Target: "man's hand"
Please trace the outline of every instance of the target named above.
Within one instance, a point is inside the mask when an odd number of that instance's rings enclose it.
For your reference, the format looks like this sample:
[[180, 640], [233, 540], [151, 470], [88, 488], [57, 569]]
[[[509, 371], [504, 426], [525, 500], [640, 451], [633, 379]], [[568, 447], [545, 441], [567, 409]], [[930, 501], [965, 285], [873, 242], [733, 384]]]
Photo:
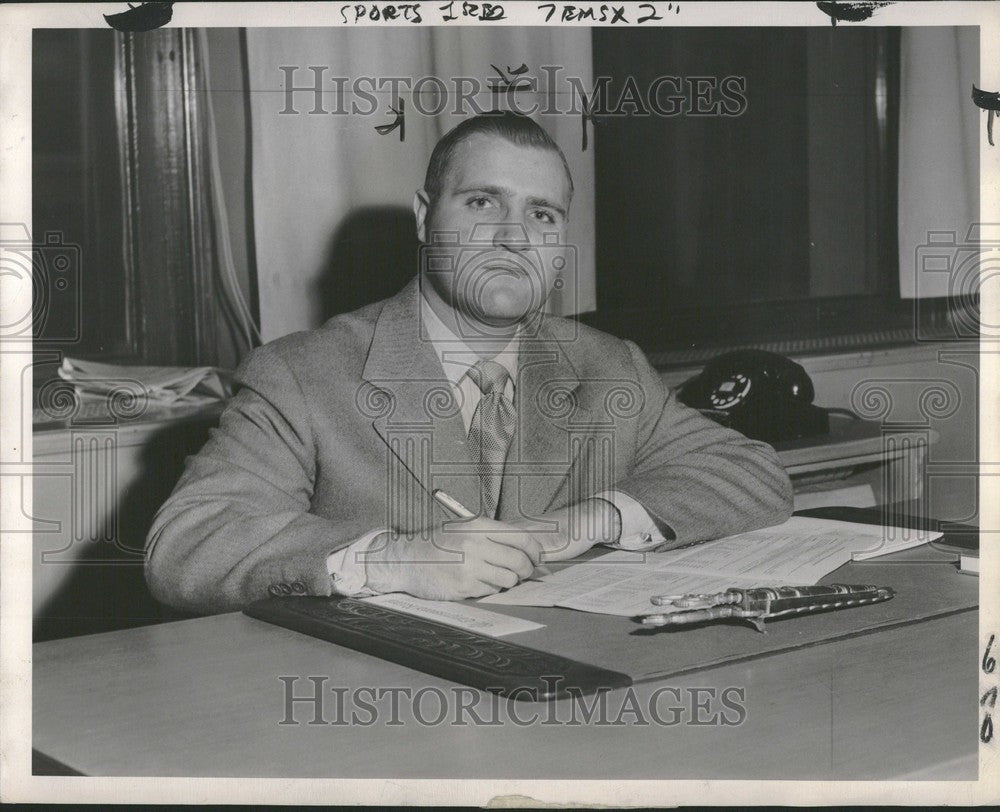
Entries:
[[450, 522], [444, 527], [433, 528], [431, 539], [419, 535], [385, 534], [374, 541], [366, 556], [365, 565], [368, 586], [378, 593], [403, 592], [425, 599], [450, 600], [484, 596], [515, 585], [532, 574], [542, 555], [542, 545], [533, 535], [514, 525], [483, 518], [461, 522]]
[[538, 520], [521, 520], [510, 523], [530, 533], [543, 549], [542, 561], [561, 561], [575, 558], [598, 543], [612, 543], [618, 541], [621, 533], [621, 520], [618, 510], [611, 502], [598, 498], [589, 498], [578, 503], [544, 515]]

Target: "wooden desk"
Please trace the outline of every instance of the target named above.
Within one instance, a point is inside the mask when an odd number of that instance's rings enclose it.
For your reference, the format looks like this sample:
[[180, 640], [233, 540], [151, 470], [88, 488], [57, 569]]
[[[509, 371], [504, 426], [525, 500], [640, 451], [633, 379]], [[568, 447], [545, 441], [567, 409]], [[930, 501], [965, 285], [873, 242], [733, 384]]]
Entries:
[[[973, 609], [979, 581], [910, 552], [910, 563], [895, 564], [907, 577], [943, 583], [956, 594], [968, 590], [965, 608], [943, 609], [880, 629], [670, 676], [650, 672], [634, 688], [607, 693], [605, 723], [583, 722], [583, 704], [568, 700], [546, 705], [514, 703], [234, 613], [38, 644], [34, 648], [34, 748], [46, 759], [87, 775], [451, 778], [719, 778], [802, 779], [975, 778], [977, 770], [977, 612]], [[519, 610], [550, 621], [546, 629], [507, 638], [540, 648], [546, 639], [553, 650], [575, 645], [565, 629], [574, 626], [580, 639], [611, 639], [662, 661], [665, 674], [679, 639], [669, 635], [631, 638], [632, 621], [554, 609]], [[298, 696], [312, 693], [311, 675], [320, 679], [325, 701], [316, 725], [313, 707], [297, 704], [287, 725], [284, 677], [298, 677], [292, 688]], [[355, 697], [376, 705], [380, 716], [371, 724], [338, 724], [334, 687], [343, 693], [347, 715], [356, 710], [362, 723], [370, 717]], [[719, 703], [726, 688], [741, 691], [745, 717], [739, 724], [718, 724], [740, 720]], [[378, 702], [364, 690], [424, 692], [417, 711], [403, 693], [394, 713], [387, 694]], [[718, 651], [754, 632], [743, 626], [716, 628]], [[773, 633], [794, 642], [799, 620], [774, 625]], [[415, 713], [432, 722], [440, 706], [439, 691], [449, 706], [446, 722], [421, 725]], [[675, 725], [656, 723], [650, 706], [666, 721], [681, 718]], [[707, 711], [696, 711], [693, 695], [710, 704]], [[601, 659], [626, 656], [603, 646]], [[631, 701], [639, 704], [640, 714], [627, 710]], [[472, 724], [473, 714], [492, 724]], [[715, 715], [717, 724], [695, 724]]]

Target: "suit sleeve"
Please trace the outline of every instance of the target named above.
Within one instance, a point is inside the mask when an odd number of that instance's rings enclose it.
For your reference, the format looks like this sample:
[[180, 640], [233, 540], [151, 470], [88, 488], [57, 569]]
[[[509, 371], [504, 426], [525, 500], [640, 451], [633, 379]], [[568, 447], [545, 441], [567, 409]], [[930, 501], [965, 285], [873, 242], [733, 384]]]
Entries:
[[309, 512], [315, 474], [315, 452], [308, 411], [296, 378], [277, 350], [267, 346], [252, 353], [236, 373], [237, 391], [203, 449], [187, 461], [186, 469], [171, 496], [156, 515], [147, 540], [145, 574], [152, 593], [160, 601], [182, 609], [204, 612], [235, 611], [270, 594], [331, 595], [333, 583], [327, 568], [327, 556], [361, 537], [373, 528], [332, 522]]
[[673, 531], [672, 547], [783, 523], [792, 511], [792, 486], [773, 448], [718, 424], [678, 401], [635, 344], [626, 342], [647, 402], [640, 419], [634, 465], [626, 478], [617, 482], [614, 488], [638, 501], [655, 520]]

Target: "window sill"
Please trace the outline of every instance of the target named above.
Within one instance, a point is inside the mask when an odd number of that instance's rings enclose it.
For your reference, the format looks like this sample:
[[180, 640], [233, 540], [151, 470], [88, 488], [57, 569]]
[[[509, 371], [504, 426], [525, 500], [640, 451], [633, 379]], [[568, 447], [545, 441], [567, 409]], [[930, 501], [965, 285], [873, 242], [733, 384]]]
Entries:
[[[912, 342], [906, 344], [844, 351], [789, 353], [783, 346], [762, 344], [755, 347], [785, 354], [801, 364], [810, 376], [826, 372], [913, 363], [936, 363], [939, 359], [939, 353], [943, 350], [951, 350], [961, 353], [978, 353], [978, 343], [974, 341], [940, 341]], [[660, 353], [649, 356], [651, 362], [669, 386], [677, 386], [699, 371], [709, 359], [725, 352], [728, 348], [716, 348], [703, 353], [705, 357], [684, 363], [663, 358], [671, 353]]]

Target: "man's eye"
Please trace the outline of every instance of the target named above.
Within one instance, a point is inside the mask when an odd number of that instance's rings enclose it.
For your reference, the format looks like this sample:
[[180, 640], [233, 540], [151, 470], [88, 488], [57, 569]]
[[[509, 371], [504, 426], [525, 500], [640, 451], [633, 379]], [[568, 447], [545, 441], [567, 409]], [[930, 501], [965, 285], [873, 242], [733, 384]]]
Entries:
[[555, 224], [556, 220], [551, 212], [544, 210], [535, 210], [532, 214], [533, 217], [545, 223], [551, 224]]
[[468, 202], [469, 206], [475, 209], [484, 209], [492, 205], [490, 198], [483, 196], [478, 196], [470, 199]]

